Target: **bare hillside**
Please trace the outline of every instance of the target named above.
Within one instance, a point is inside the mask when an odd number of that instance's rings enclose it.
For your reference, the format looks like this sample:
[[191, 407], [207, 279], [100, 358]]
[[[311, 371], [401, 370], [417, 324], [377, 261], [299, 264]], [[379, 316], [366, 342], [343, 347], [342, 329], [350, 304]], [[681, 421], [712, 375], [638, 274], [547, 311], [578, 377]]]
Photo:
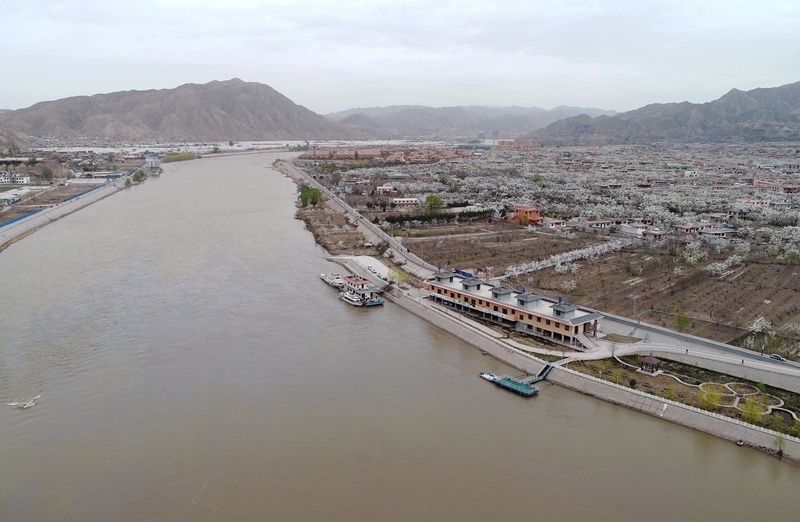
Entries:
[[330, 139], [346, 139], [363, 137], [361, 131], [334, 122], [295, 103], [267, 85], [234, 79], [226, 81], [215, 81], [205, 84], [188, 84], [172, 89], [121, 92], [74, 97], [38, 103], [28, 108], [0, 113], [0, 125], [12, 131], [33, 136], [91, 136], [127, 139], [193, 140], [216, 141]]

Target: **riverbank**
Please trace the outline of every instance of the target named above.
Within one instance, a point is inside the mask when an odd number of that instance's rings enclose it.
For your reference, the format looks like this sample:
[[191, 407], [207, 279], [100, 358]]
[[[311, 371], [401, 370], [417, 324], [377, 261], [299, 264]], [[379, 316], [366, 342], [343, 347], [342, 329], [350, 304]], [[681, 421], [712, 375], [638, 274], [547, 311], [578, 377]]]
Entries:
[[[780, 458], [796, 466], [800, 466], [800, 439], [729, 417], [711, 412], [587, 375], [562, 366], [569, 358], [555, 363], [546, 380], [550, 382], [608, 402], [644, 413], [730, 441], [739, 445], [754, 448]], [[524, 352], [462, 321], [458, 321], [445, 312], [423, 302], [423, 298], [415, 297], [395, 287], [385, 295], [390, 302], [478, 349], [483, 353], [528, 374], [538, 374], [548, 362], [529, 353]], [[345, 259], [330, 257], [330, 261], [340, 264], [352, 273], [371, 280], [372, 274], [355, 263], [348, 263]]]
[[44, 227], [75, 212], [114, 194], [123, 189], [113, 184], [98, 187], [72, 200], [58, 204], [0, 228], [0, 252]]
[[[780, 457], [800, 466], [800, 439], [724, 416], [595, 378], [563, 367], [557, 362], [546, 379], [551, 382], [596, 398], [642, 412], [746, 446], [752, 447], [778, 456], [780, 450]], [[502, 362], [529, 374], [537, 374], [548, 362], [507, 344], [470, 325], [452, 318], [446, 313], [424, 303], [422, 298], [412, 296], [396, 288], [386, 296], [389, 301]], [[303, 181], [318, 184], [292, 165], [278, 161], [276, 168], [296, 182]], [[333, 210], [353, 214], [360, 224], [364, 221], [352, 209], [346, 208], [338, 199], [326, 194]], [[369, 279], [371, 274], [352, 264], [332, 258], [353, 273]], [[394, 250], [392, 257], [397, 254], [404, 258], [402, 251]], [[410, 270], [424, 280], [426, 276]], [[421, 261], [417, 268], [422, 268], [425, 263]]]
[[[700, 409], [586, 375], [555, 363], [546, 380], [564, 387], [622, 406], [734, 442], [778, 456], [778, 451], [782, 448], [782, 458], [800, 467], [800, 439]], [[448, 316], [406, 295], [390, 295], [388, 300], [415, 315], [503, 362], [529, 374], [537, 374], [547, 363], [535, 357], [505, 345], [499, 341], [452, 319]]]

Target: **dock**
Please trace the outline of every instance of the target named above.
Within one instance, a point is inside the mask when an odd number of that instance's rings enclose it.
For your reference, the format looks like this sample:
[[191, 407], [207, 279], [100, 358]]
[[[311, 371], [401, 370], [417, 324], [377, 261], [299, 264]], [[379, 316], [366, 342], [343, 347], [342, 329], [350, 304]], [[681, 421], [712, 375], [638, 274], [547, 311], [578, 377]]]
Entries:
[[539, 393], [539, 388], [532, 385], [540, 381], [544, 380], [552, 368], [548, 363], [538, 375], [529, 375], [523, 378], [519, 378], [508, 375], [501, 375], [493, 382], [501, 387], [517, 393], [523, 396], [529, 397]]

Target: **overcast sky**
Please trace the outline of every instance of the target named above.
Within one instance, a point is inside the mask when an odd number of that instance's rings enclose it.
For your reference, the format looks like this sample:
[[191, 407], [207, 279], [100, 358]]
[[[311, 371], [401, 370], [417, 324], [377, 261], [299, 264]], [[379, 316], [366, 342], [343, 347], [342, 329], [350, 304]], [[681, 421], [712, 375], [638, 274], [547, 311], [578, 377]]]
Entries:
[[548, 109], [561, 104], [625, 111], [653, 102], [709, 102], [735, 87], [744, 90], [800, 81], [800, 1], [677, 1], [649, 2], [645, 0], [473, 2], [393, 1], [164, 1], [141, 0], [134, 2], [24, 0], [4, 3], [0, 45], [5, 57], [0, 89], [0, 108], [14, 109], [57, 98], [134, 89], [171, 88], [183, 84], [235, 78], [268, 84], [301, 105], [323, 114], [348, 108], [408, 104], [443, 106], [477, 104], [535, 106]]

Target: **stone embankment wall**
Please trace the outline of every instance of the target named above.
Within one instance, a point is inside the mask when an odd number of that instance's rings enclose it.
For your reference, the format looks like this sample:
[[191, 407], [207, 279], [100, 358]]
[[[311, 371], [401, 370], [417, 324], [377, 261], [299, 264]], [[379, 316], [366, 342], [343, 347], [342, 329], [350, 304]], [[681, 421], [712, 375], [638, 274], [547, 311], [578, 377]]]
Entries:
[[[800, 439], [782, 434], [734, 419], [665, 399], [561, 367], [555, 366], [548, 375], [547, 380], [573, 390], [620, 405], [735, 442], [742, 441], [745, 445], [776, 454], [778, 438], [783, 441], [783, 457], [800, 463]], [[494, 339], [452, 319], [406, 296], [389, 296], [393, 303], [507, 364], [530, 374], [536, 374], [545, 366], [545, 362], [506, 346]], [[676, 359], [671, 353], [669, 358]]]

